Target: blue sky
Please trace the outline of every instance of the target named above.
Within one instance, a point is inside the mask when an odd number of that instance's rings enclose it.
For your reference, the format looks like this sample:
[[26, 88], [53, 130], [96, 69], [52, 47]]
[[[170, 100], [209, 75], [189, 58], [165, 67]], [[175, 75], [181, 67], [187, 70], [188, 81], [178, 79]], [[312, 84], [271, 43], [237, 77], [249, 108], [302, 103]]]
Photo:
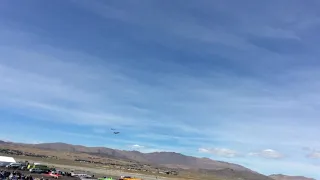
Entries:
[[[290, 175], [303, 175], [320, 179], [320, 144], [319, 139], [320, 93], [320, 64], [319, 60], [320, 30], [320, 5], [318, 1], [278, 0], [261, 1], [249, 0], [240, 1], [232, 0], [184, 0], [166, 1], [146, 0], [124, 1], [113, 0], [107, 1], [98, 0], [94, 1], [79, 0], [49, 1], [32, 0], [26, 1], [2, 0], [0, 6], [0, 117], [3, 127], [0, 133], [0, 138], [6, 140], [32, 143], [47, 142], [62, 142], [92, 146], [101, 146], [146, 152], [163, 151], [173, 151], [200, 157], [206, 157], [240, 164], [265, 174], [282, 173]], [[112, 134], [110, 128], [117, 128], [121, 133], [117, 135]]]

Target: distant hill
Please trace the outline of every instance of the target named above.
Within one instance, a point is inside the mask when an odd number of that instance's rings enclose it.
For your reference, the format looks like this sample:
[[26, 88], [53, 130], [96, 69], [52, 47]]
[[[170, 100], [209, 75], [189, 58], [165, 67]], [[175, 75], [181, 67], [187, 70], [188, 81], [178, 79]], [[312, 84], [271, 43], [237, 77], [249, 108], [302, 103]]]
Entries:
[[243, 180], [274, 180], [266, 176], [256, 173], [244, 171], [238, 171], [231, 169], [227, 168], [225, 169], [215, 170], [211, 170], [203, 172], [203, 173], [210, 174], [215, 175], [213, 176], [219, 177], [222, 179], [226, 179]]
[[1, 140], [0, 139], [0, 144], [8, 144], [8, 142]]
[[[226, 162], [218, 161], [213, 160], [208, 158], [200, 158], [189, 156], [174, 152], [164, 152], [142, 153], [138, 151], [130, 151], [120, 150], [103, 147], [88, 147], [80, 145], [75, 145], [57, 142], [57, 143], [26, 144], [18, 143], [12, 143], [12, 145], [16, 145], [21, 147], [25, 147], [54, 151], [61, 151], [73, 153], [81, 153], [103, 157], [108, 158], [131, 161], [135, 162], [151, 164], [157, 166], [163, 166], [163, 167], [187, 170], [189, 172], [200, 172], [200, 174], [209, 175], [211, 174], [223, 178], [221, 179], [236, 180], [304, 180], [313, 180], [313, 179], [301, 177], [293, 177], [281, 175], [277, 175], [267, 176], [260, 174], [240, 165], [235, 164]], [[0, 144], [11, 144], [10, 142], [0, 141]]]
[[273, 174], [275, 175], [270, 175], [269, 177], [275, 180], [316, 180], [312, 178], [309, 178], [301, 176], [290, 176], [279, 174]]
[[84, 153], [97, 156], [132, 161], [162, 166], [169, 168], [182, 169], [187, 170], [191, 172], [201, 172], [201, 174], [209, 174], [217, 176], [226, 179], [238, 180], [239, 178], [245, 180], [274, 180], [266, 176], [258, 173], [251, 170], [240, 165], [230, 163], [226, 162], [217, 161], [207, 158], [198, 158], [184, 155], [180, 153], [172, 152], [164, 152], [142, 153], [138, 151], [130, 151], [120, 150], [103, 147], [88, 147], [80, 145], [74, 145], [63, 143], [56, 142], [58, 143], [27, 144], [19, 144], [22, 145], [40, 149], [56, 151], [63, 151], [75, 153]]
[[166, 166], [174, 167], [175, 166], [180, 168], [185, 167], [182, 169], [201, 169], [216, 170], [223, 169], [227, 168], [232, 169], [239, 171], [243, 171], [254, 172], [249, 169], [239, 165], [225, 162], [215, 161], [211, 159], [207, 158], [198, 158], [184, 155], [179, 153], [171, 152], [160, 152], [146, 153], [142, 153], [138, 151], [130, 151], [118, 150], [109, 148], [101, 147], [89, 147], [78, 145], [74, 145], [63, 143], [44, 143], [40, 144], [27, 145], [34, 147], [42, 149], [61, 151], [74, 152], [78, 152], [101, 156], [134, 161], [155, 164]]

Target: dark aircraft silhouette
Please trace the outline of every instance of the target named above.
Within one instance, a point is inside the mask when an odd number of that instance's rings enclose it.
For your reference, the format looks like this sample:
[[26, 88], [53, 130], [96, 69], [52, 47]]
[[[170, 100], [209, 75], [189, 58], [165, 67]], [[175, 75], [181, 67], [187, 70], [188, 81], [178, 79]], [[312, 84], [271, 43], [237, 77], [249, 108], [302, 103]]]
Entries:
[[114, 134], [119, 134], [121, 132], [114, 132]]

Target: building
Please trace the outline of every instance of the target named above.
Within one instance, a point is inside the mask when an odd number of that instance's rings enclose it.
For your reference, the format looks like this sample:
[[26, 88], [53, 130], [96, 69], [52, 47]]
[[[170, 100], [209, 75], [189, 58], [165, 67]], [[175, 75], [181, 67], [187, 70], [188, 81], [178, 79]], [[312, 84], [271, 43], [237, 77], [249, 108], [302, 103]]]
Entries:
[[11, 163], [16, 163], [15, 159], [13, 157], [1, 156], [0, 157], [0, 168], [2, 165], [2, 167], [7, 165]]

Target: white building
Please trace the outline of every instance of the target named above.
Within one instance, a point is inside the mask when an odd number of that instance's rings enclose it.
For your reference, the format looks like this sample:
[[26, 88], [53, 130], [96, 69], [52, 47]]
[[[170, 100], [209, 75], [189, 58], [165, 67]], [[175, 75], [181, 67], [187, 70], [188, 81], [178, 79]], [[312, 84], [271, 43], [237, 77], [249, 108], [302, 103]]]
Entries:
[[16, 163], [15, 159], [13, 157], [1, 156], [0, 157], [0, 167], [3, 166], [5, 166], [11, 163]]

